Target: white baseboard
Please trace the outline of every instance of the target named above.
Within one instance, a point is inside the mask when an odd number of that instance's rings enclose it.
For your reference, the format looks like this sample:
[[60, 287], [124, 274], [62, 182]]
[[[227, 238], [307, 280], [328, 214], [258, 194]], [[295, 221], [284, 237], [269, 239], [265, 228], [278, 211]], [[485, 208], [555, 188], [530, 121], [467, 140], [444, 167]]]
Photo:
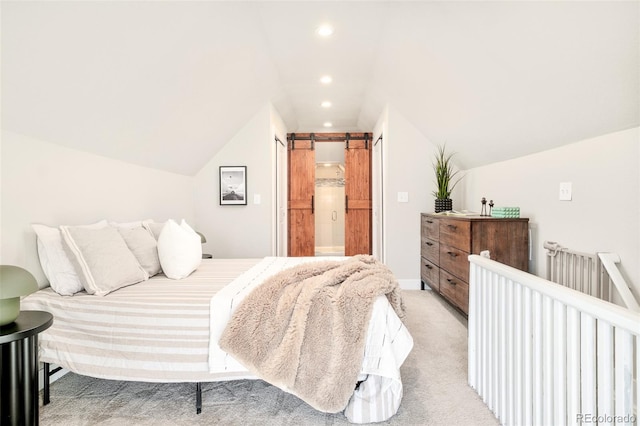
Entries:
[[401, 279], [397, 280], [401, 289], [408, 290], [420, 290], [421, 288], [421, 280], [419, 279]]

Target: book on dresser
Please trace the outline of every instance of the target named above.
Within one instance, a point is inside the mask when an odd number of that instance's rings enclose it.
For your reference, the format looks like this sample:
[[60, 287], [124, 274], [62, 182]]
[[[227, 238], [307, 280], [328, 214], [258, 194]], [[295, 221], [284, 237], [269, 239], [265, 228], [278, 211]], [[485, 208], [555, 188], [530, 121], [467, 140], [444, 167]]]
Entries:
[[455, 307], [464, 313], [468, 314], [469, 268], [468, 255], [488, 250], [492, 259], [524, 271], [528, 271], [528, 218], [498, 218], [486, 216], [449, 216], [426, 213], [421, 213], [421, 282], [443, 297]]

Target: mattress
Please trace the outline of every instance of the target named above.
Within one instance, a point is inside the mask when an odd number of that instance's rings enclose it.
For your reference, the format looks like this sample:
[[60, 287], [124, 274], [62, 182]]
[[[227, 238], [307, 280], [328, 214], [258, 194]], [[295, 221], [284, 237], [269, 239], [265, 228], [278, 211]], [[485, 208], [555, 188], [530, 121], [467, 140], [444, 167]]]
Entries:
[[70, 296], [60, 296], [50, 288], [41, 289], [21, 300], [21, 310], [47, 310], [54, 315], [53, 325], [39, 336], [40, 361], [54, 364], [79, 374], [106, 379], [152, 382], [206, 382], [253, 377], [247, 372], [210, 372], [208, 365], [210, 300], [214, 294], [262, 259], [205, 259], [194, 273], [182, 280], [173, 280], [160, 275], [138, 284], [122, 288], [105, 296], [96, 296], [80, 293]]

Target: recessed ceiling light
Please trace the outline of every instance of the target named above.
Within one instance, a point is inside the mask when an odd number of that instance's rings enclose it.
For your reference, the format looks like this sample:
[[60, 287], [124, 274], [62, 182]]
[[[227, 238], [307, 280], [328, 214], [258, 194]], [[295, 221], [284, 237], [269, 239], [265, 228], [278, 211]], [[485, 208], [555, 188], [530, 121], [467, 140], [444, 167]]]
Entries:
[[329, 101], [323, 101], [321, 104], [322, 107], [324, 108], [328, 108], [332, 106], [332, 103]]
[[322, 24], [317, 30], [317, 34], [323, 37], [327, 37], [333, 34], [334, 30], [331, 26], [327, 24]]
[[332, 81], [332, 77], [329, 75], [325, 75], [320, 78], [320, 82], [324, 84], [330, 84]]
[[324, 127], [331, 127], [333, 126], [331, 122], [326, 122], [322, 125], [324, 125]]

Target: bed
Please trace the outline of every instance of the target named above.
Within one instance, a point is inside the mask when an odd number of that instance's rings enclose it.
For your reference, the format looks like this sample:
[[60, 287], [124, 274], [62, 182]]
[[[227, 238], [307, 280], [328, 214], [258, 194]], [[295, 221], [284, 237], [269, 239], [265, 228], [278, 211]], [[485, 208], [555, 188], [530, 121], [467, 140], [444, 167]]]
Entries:
[[[200, 413], [201, 383], [232, 380], [261, 378], [218, 346], [218, 341], [241, 301], [263, 282], [275, 273], [306, 262], [317, 262], [319, 258], [297, 258], [269, 257], [262, 259], [204, 259], [193, 273], [182, 279], [170, 279], [161, 273], [137, 284], [125, 286], [102, 297], [81, 292], [64, 297], [48, 287], [24, 298], [21, 305], [22, 310], [46, 310], [54, 315], [54, 325], [40, 336], [40, 360], [82, 375], [106, 379], [151, 382], [191, 382], [196, 384], [196, 407]], [[376, 296], [367, 330], [364, 353], [353, 392], [344, 413], [351, 422], [358, 423], [386, 420], [396, 413], [403, 395], [400, 367], [413, 346], [411, 336], [385, 296]], [[286, 387], [273, 383], [287, 391]]]

